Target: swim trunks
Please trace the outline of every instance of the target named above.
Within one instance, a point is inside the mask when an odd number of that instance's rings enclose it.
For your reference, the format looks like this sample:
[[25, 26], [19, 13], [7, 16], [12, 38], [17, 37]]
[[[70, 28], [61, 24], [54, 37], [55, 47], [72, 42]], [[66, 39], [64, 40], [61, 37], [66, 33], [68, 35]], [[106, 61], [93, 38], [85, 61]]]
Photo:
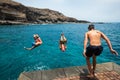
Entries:
[[88, 46], [86, 52], [86, 56], [88, 57], [92, 57], [93, 55], [97, 56], [100, 55], [103, 50], [103, 47], [101, 46]]
[[60, 41], [60, 44], [66, 44], [68, 42], [66, 41]]
[[32, 42], [32, 46], [35, 46], [35, 42]]

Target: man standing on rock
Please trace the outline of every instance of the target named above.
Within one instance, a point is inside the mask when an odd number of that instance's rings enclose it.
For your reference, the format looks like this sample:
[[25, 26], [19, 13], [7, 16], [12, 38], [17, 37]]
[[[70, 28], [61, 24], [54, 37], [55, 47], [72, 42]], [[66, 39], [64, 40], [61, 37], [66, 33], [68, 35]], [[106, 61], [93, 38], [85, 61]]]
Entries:
[[[89, 31], [85, 33], [84, 44], [84, 49], [83, 54], [86, 59], [87, 64], [90, 75], [90, 77], [94, 77], [94, 75], [95, 77], [94, 72], [96, 68], [96, 56], [100, 55], [103, 50], [103, 47], [101, 45], [101, 38], [103, 38], [107, 43], [111, 52], [112, 53], [118, 55], [118, 53], [114, 50], [113, 49], [110, 41], [107, 37], [106, 35], [99, 31], [94, 29], [94, 25], [92, 24], [90, 25], [89, 25], [88, 29]], [[93, 60], [93, 68], [91, 68], [90, 59], [91, 56]], [[87, 48], [88, 39], [89, 41], [89, 45]]]

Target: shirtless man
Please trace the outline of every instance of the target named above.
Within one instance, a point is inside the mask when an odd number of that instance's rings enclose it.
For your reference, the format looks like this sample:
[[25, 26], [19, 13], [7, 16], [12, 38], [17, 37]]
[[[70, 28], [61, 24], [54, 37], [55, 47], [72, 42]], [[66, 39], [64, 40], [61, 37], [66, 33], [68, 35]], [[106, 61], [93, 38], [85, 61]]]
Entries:
[[63, 33], [62, 32], [59, 43], [60, 47], [61, 50], [64, 51], [65, 51], [66, 47], [67, 40]]
[[38, 34], [35, 34], [33, 35], [35, 42], [32, 43], [32, 47], [30, 48], [23, 47], [27, 50], [31, 50], [38, 46], [42, 44], [42, 40], [40, 38]]
[[[100, 55], [103, 50], [103, 47], [101, 45], [101, 38], [103, 38], [107, 43], [111, 52], [112, 53], [118, 55], [118, 53], [114, 50], [113, 49], [110, 41], [107, 37], [106, 35], [99, 31], [94, 29], [94, 25], [90, 24], [92, 25], [89, 25], [88, 29], [89, 31], [85, 33], [84, 44], [84, 49], [83, 54], [86, 59], [87, 64], [90, 75], [90, 77], [94, 77], [94, 75], [95, 77], [94, 72], [96, 68], [96, 56]], [[90, 59], [91, 56], [93, 60], [93, 68], [91, 68]], [[87, 48], [87, 44], [89, 40], [89, 45]]]

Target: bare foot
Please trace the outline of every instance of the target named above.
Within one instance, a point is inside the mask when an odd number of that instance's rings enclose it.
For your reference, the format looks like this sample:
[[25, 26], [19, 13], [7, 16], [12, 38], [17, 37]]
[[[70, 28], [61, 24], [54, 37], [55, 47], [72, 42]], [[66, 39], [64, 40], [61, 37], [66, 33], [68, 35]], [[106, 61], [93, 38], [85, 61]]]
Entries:
[[92, 69], [92, 73], [95, 78], [95, 71], [96, 70]]
[[95, 73], [93, 69], [92, 73], [95, 78]]
[[95, 76], [93, 68], [88, 76], [87, 74], [87, 77], [94, 78]]

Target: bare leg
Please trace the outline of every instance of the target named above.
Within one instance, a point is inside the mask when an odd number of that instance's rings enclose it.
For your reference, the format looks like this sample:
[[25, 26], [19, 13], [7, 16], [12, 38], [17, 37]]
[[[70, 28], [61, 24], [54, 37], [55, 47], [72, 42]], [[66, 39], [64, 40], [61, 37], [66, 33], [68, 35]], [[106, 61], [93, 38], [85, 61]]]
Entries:
[[93, 55], [93, 74], [95, 77], [94, 72], [96, 68], [96, 57], [97, 56]]
[[29, 48], [24, 47], [24, 49], [29, 50], [31, 50], [35, 48], [37, 46], [31, 46], [33, 47]]
[[89, 72], [91, 77], [93, 76], [91, 66], [90, 61], [90, 57], [87, 57], [86, 60]]
[[24, 48], [27, 50], [31, 50], [31, 48]]
[[61, 49], [64, 53], [65, 49], [65, 45], [63, 44], [61, 44]]

